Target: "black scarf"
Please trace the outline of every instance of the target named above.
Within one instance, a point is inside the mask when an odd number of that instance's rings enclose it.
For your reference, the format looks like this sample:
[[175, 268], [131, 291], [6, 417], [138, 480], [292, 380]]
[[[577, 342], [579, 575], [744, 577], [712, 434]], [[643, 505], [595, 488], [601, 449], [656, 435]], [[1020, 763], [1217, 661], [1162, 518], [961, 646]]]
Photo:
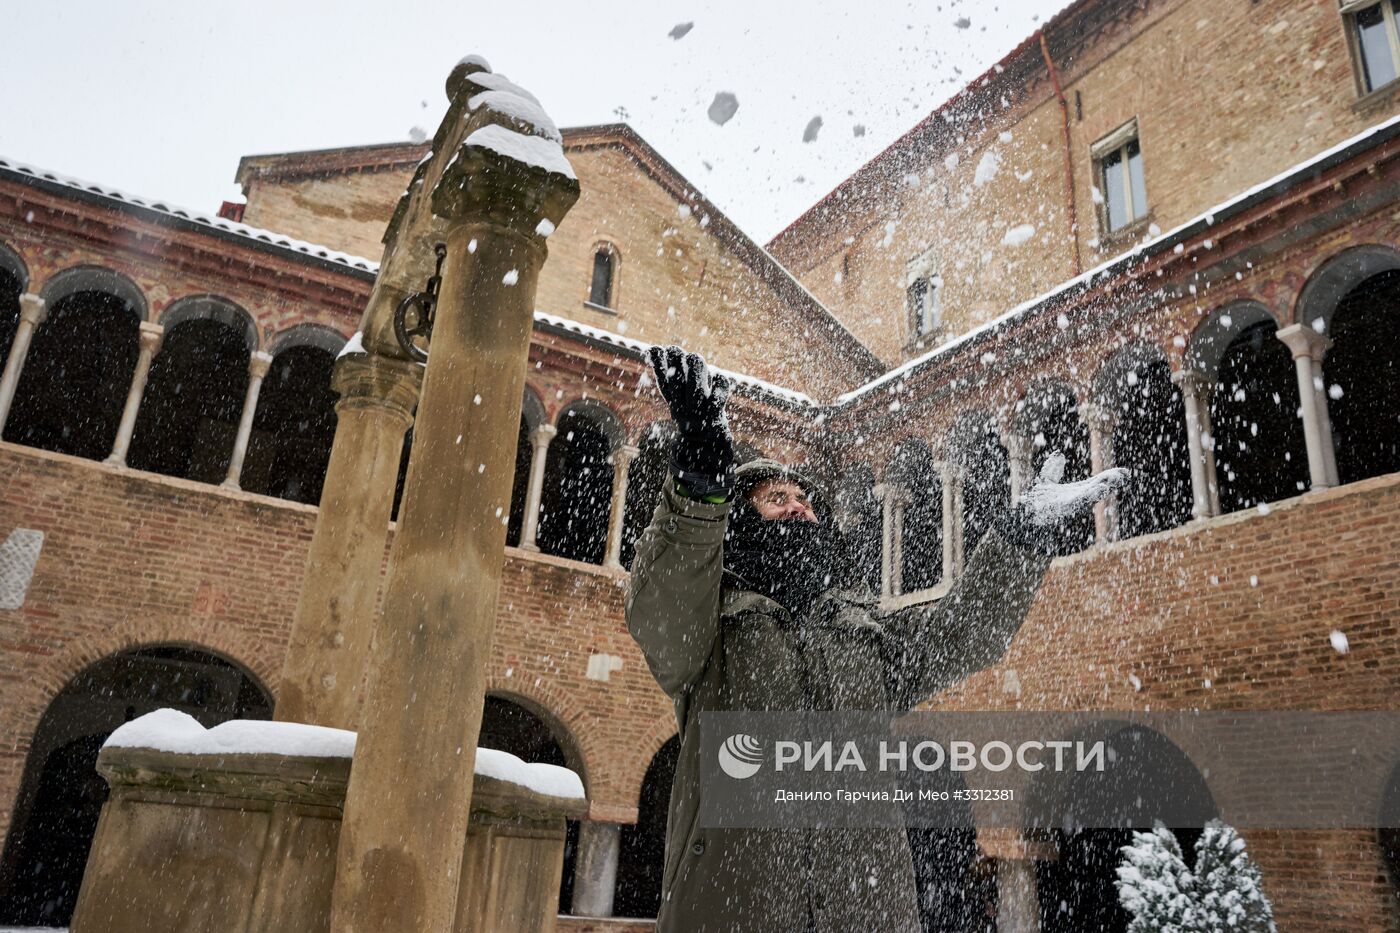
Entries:
[[845, 545], [830, 516], [814, 522], [798, 518], [769, 520], [764, 518], [746, 501], [741, 499], [735, 506], [729, 520], [724, 549], [724, 566], [745, 587], [775, 600], [796, 616], [804, 615], [817, 596], [827, 589], [844, 584], [848, 569]]

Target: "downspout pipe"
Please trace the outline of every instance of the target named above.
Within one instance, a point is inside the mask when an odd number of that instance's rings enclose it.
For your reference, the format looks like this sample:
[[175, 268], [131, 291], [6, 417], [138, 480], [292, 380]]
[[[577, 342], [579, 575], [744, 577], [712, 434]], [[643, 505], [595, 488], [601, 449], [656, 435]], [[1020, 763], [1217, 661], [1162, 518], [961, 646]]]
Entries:
[[1071, 137], [1069, 105], [1063, 90], [1058, 70], [1051, 56], [1043, 30], [1038, 30], [1037, 35], [1041, 51], [1049, 73], [1053, 88], [1061, 109], [1065, 164], [1065, 195], [1067, 204], [1069, 235], [1072, 247], [1073, 273], [1077, 277], [1082, 271], [1082, 260], [1079, 242], [1075, 188], [1073, 172], [1073, 154]]

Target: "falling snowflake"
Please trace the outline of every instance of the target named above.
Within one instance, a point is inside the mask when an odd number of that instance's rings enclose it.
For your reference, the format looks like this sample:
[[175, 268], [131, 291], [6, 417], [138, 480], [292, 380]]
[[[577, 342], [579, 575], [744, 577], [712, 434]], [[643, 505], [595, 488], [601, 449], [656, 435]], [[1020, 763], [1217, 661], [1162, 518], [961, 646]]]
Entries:
[[678, 40], [684, 37], [694, 28], [694, 22], [684, 22], [675, 25], [668, 33], [669, 37], [674, 40]]
[[802, 138], [804, 143], [815, 141], [823, 124], [822, 116], [813, 116], [804, 129]]
[[1345, 654], [1349, 652], [1349, 640], [1345, 633], [1339, 630], [1332, 630], [1330, 637], [1331, 647], [1339, 654]]
[[512, 269], [503, 276], [502, 280], [502, 284], [508, 286], [513, 286], [518, 283], [519, 274], [517, 269]]
[[962, 30], [970, 28], [971, 24], [971, 20], [967, 17], [963, 16], [955, 20], [953, 24], [955, 28]]

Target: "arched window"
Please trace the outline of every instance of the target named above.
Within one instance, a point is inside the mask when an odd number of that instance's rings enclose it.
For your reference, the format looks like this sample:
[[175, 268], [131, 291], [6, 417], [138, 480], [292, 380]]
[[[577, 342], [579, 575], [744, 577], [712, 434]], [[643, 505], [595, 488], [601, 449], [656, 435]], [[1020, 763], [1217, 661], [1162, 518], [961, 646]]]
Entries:
[[575, 560], [599, 564], [604, 560], [611, 503], [613, 471], [610, 456], [622, 439], [621, 425], [613, 413], [597, 403], [583, 402], [570, 407], [557, 418], [558, 433], [550, 444], [547, 456], [537, 543], [544, 553]]
[[112, 655], [88, 667], [67, 684], [45, 711], [32, 740], [0, 868], [0, 924], [65, 927], [71, 917], [107, 787], [94, 768], [99, 750], [111, 732], [128, 720], [164, 707], [188, 713], [208, 728], [229, 719], [268, 719], [273, 705], [266, 689], [242, 669], [206, 651], [180, 646], [149, 646]]
[[111, 451], [137, 359], [139, 326], [145, 315], [145, 299], [131, 281], [109, 270], [85, 267], [66, 271], [51, 279], [42, 296], [49, 306], [46, 318], [36, 330], [4, 433], [6, 440], [46, 450], [98, 460], [105, 458]]
[[610, 244], [601, 244], [595, 248], [593, 260], [592, 277], [590, 289], [589, 304], [610, 310], [614, 307], [617, 266], [617, 252]]
[[330, 383], [334, 361], [346, 339], [329, 329], [309, 325], [287, 332], [271, 344], [272, 361], [262, 387], [240, 481], [242, 489], [313, 505], [319, 503], [336, 427], [335, 404], [338, 398]]
[[962, 493], [962, 534], [961, 551], [964, 562], [971, 557], [978, 545], [1000, 515], [1010, 508], [1010, 470], [1008, 453], [1001, 442], [995, 420], [983, 411], [960, 415], [948, 436], [948, 457], [963, 474]]
[[0, 368], [8, 358], [10, 348], [18, 325], [20, 312], [19, 297], [24, 291], [27, 285], [27, 271], [21, 258], [6, 246], [0, 243]]
[[233, 449], [249, 377], [249, 359], [258, 339], [250, 315], [233, 303], [219, 298], [203, 296], [178, 301], [160, 316], [166, 332], [154, 361], [138, 416], [128, 461], [131, 468], [213, 483], [223, 481]]

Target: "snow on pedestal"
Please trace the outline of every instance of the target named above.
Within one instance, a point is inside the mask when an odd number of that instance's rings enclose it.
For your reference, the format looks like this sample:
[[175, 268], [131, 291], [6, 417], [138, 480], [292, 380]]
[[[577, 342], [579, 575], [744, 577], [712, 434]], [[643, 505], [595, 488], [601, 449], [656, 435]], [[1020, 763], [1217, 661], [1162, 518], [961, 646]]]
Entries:
[[[131, 721], [116, 729], [104, 744], [104, 748], [142, 748], [179, 754], [204, 755], [240, 755], [273, 754], [304, 757], [353, 758], [357, 734], [352, 731], [294, 723], [254, 720], [231, 720], [207, 729], [190, 715], [171, 709], [160, 709]], [[518, 757], [500, 750], [478, 747], [474, 774], [506, 782], [549, 796], [570, 799], [585, 799], [582, 781], [575, 772], [559, 766], [524, 762]]]

